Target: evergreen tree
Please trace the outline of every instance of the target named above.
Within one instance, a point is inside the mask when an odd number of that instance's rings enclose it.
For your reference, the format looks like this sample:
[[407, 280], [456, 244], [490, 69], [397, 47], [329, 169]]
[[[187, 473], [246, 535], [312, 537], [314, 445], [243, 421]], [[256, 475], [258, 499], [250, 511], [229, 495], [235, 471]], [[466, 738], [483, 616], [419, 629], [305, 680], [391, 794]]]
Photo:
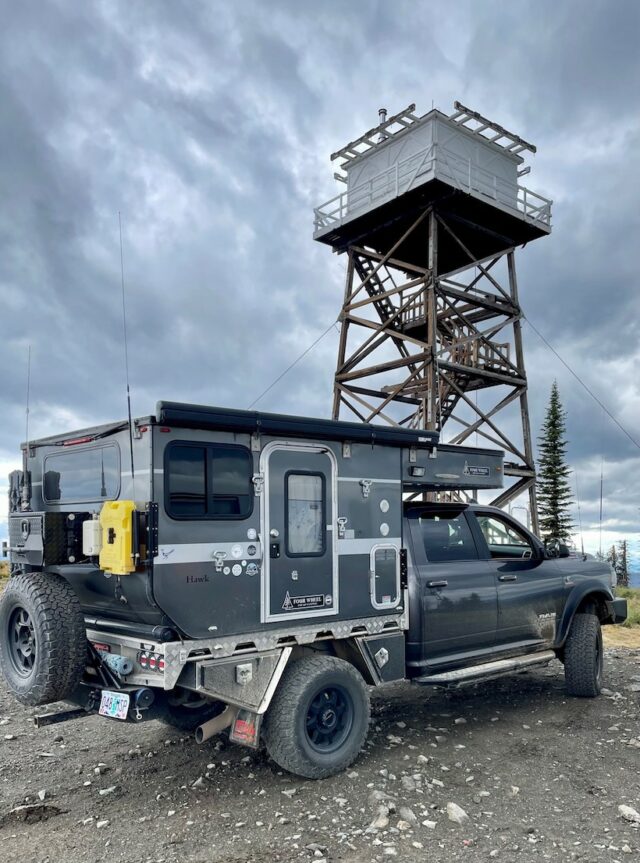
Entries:
[[615, 544], [610, 547], [607, 553], [606, 557], [606, 561], [611, 565], [617, 574], [618, 568], [618, 554], [617, 549]]
[[629, 587], [628, 558], [628, 544], [627, 540], [621, 540], [618, 545], [615, 564], [613, 564], [616, 572], [618, 585], [622, 587]]
[[566, 413], [561, 404], [557, 384], [554, 380], [545, 417], [538, 440], [539, 457], [538, 462], [537, 491], [539, 514], [540, 532], [543, 539], [556, 538], [565, 541], [569, 540], [573, 526], [570, 510], [572, 499], [572, 495], [568, 478], [571, 472], [565, 460], [567, 444], [565, 437], [566, 428], [565, 423]]

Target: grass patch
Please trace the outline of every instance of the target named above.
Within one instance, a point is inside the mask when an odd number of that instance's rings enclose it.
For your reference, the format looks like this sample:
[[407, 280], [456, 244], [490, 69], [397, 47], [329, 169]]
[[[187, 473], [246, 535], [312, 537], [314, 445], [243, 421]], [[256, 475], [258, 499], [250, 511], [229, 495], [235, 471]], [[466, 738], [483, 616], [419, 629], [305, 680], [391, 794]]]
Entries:
[[623, 626], [627, 628], [631, 628], [640, 627], [640, 588], [632, 588], [618, 587], [616, 590], [616, 596], [627, 598], [628, 612], [628, 617]]
[[0, 564], [0, 590], [3, 588], [9, 576], [9, 567], [7, 561], [2, 561]]

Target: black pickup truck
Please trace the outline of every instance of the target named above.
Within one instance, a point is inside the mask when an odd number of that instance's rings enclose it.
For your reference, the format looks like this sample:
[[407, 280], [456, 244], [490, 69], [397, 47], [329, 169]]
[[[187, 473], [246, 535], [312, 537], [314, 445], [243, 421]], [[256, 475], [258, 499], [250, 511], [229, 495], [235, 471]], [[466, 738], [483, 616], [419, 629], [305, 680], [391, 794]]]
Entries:
[[626, 601], [614, 597], [615, 578], [608, 563], [573, 555], [558, 541], [546, 545], [503, 511], [486, 506], [424, 502], [459, 488], [477, 492], [502, 485], [503, 453], [439, 443], [437, 433], [162, 402], [153, 416], [108, 425], [31, 442], [23, 448], [24, 467], [10, 476], [9, 549], [11, 577], [0, 600], [0, 667], [10, 690], [22, 703], [33, 706], [68, 700], [77, 706], [38, 717], [40, 726], [93, 713], [122, 723], [156, 719], [193, 731], [200, 742], [227, 729], [232, 741], [256, 747], [263, 740], [271, 757], [286, 770], [311, 778], [329, 776], [353, 762], [365, 740], [369, 718], [369, 687], [404, 679], [420, 685], [459, 686], [561, 660], [570, 695], [589, 697], [600, 693], [603, 671], [602, 626], [626, 619]]

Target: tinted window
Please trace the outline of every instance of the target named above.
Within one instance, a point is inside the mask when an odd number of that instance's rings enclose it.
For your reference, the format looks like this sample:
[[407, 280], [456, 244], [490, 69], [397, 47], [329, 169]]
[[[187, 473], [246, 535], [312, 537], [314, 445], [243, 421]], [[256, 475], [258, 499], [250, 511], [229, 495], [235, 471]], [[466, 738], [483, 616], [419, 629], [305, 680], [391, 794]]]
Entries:
[[294, 556], [318, 556], [324, 553], [325, 534], [324, 519], [324, 477], [319, 474], [288, 473], [286, 477], [286, 491], [287, 511], [286, 515], [287, 533], [287, 554]]
[[169, 472], [168, 477], [170, 509], [172, 514], [185, 517], [192, 516], [205, 516], [207, 511], [206, 506], [206, 480], [207, 452], [206, 447], [172, 445], [169, 463]]
[[253, 504], [252, 459], [248, 449], [239, 446], [203, 445], [184, 443], [171, 443], [167, 449], [165, 466], [166, 506], [170, 515], [177, 518], [245, 518], [251, 513]]
[[120, 476], [119, 451], [115, 445], [85, 449], [71, 450], [46, 456], [44, 462], [43, 495], [46, 502], [65, 502], [96, 501], [116, 498], [119, 494]]
[[527, 558], [532, 556], [534, 549], [528, 537], [508, 522], [497, 516], [477, 514], [477, 520], [485, 538], [492, 558]]
[[425, 512], [420, 517], [420, 522], [426, 553], [428, 560], [434, 562], [478, 559], [478, 553], [469, 526], [463, 513], [453, 511], [451, 512]]

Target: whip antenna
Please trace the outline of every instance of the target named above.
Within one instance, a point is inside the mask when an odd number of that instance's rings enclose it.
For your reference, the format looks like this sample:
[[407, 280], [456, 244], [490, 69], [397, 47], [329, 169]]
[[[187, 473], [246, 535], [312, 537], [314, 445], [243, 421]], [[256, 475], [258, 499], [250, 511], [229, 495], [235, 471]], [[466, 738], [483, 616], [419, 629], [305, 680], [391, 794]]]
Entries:
[[133, 494], [135, 499], [135, 480], [134, 467], [133, 444], [133, 433], [130, 390], [129, 373], [128, 348], [126, 314], [125, 288], [123, 254], [122, 231], [121, 214], [118, 210], [120, 251], [121, 273], [122, 307], [123, 331], [124, 350], [126, 385], [128, 419], [130, 450], [130, 460]]

